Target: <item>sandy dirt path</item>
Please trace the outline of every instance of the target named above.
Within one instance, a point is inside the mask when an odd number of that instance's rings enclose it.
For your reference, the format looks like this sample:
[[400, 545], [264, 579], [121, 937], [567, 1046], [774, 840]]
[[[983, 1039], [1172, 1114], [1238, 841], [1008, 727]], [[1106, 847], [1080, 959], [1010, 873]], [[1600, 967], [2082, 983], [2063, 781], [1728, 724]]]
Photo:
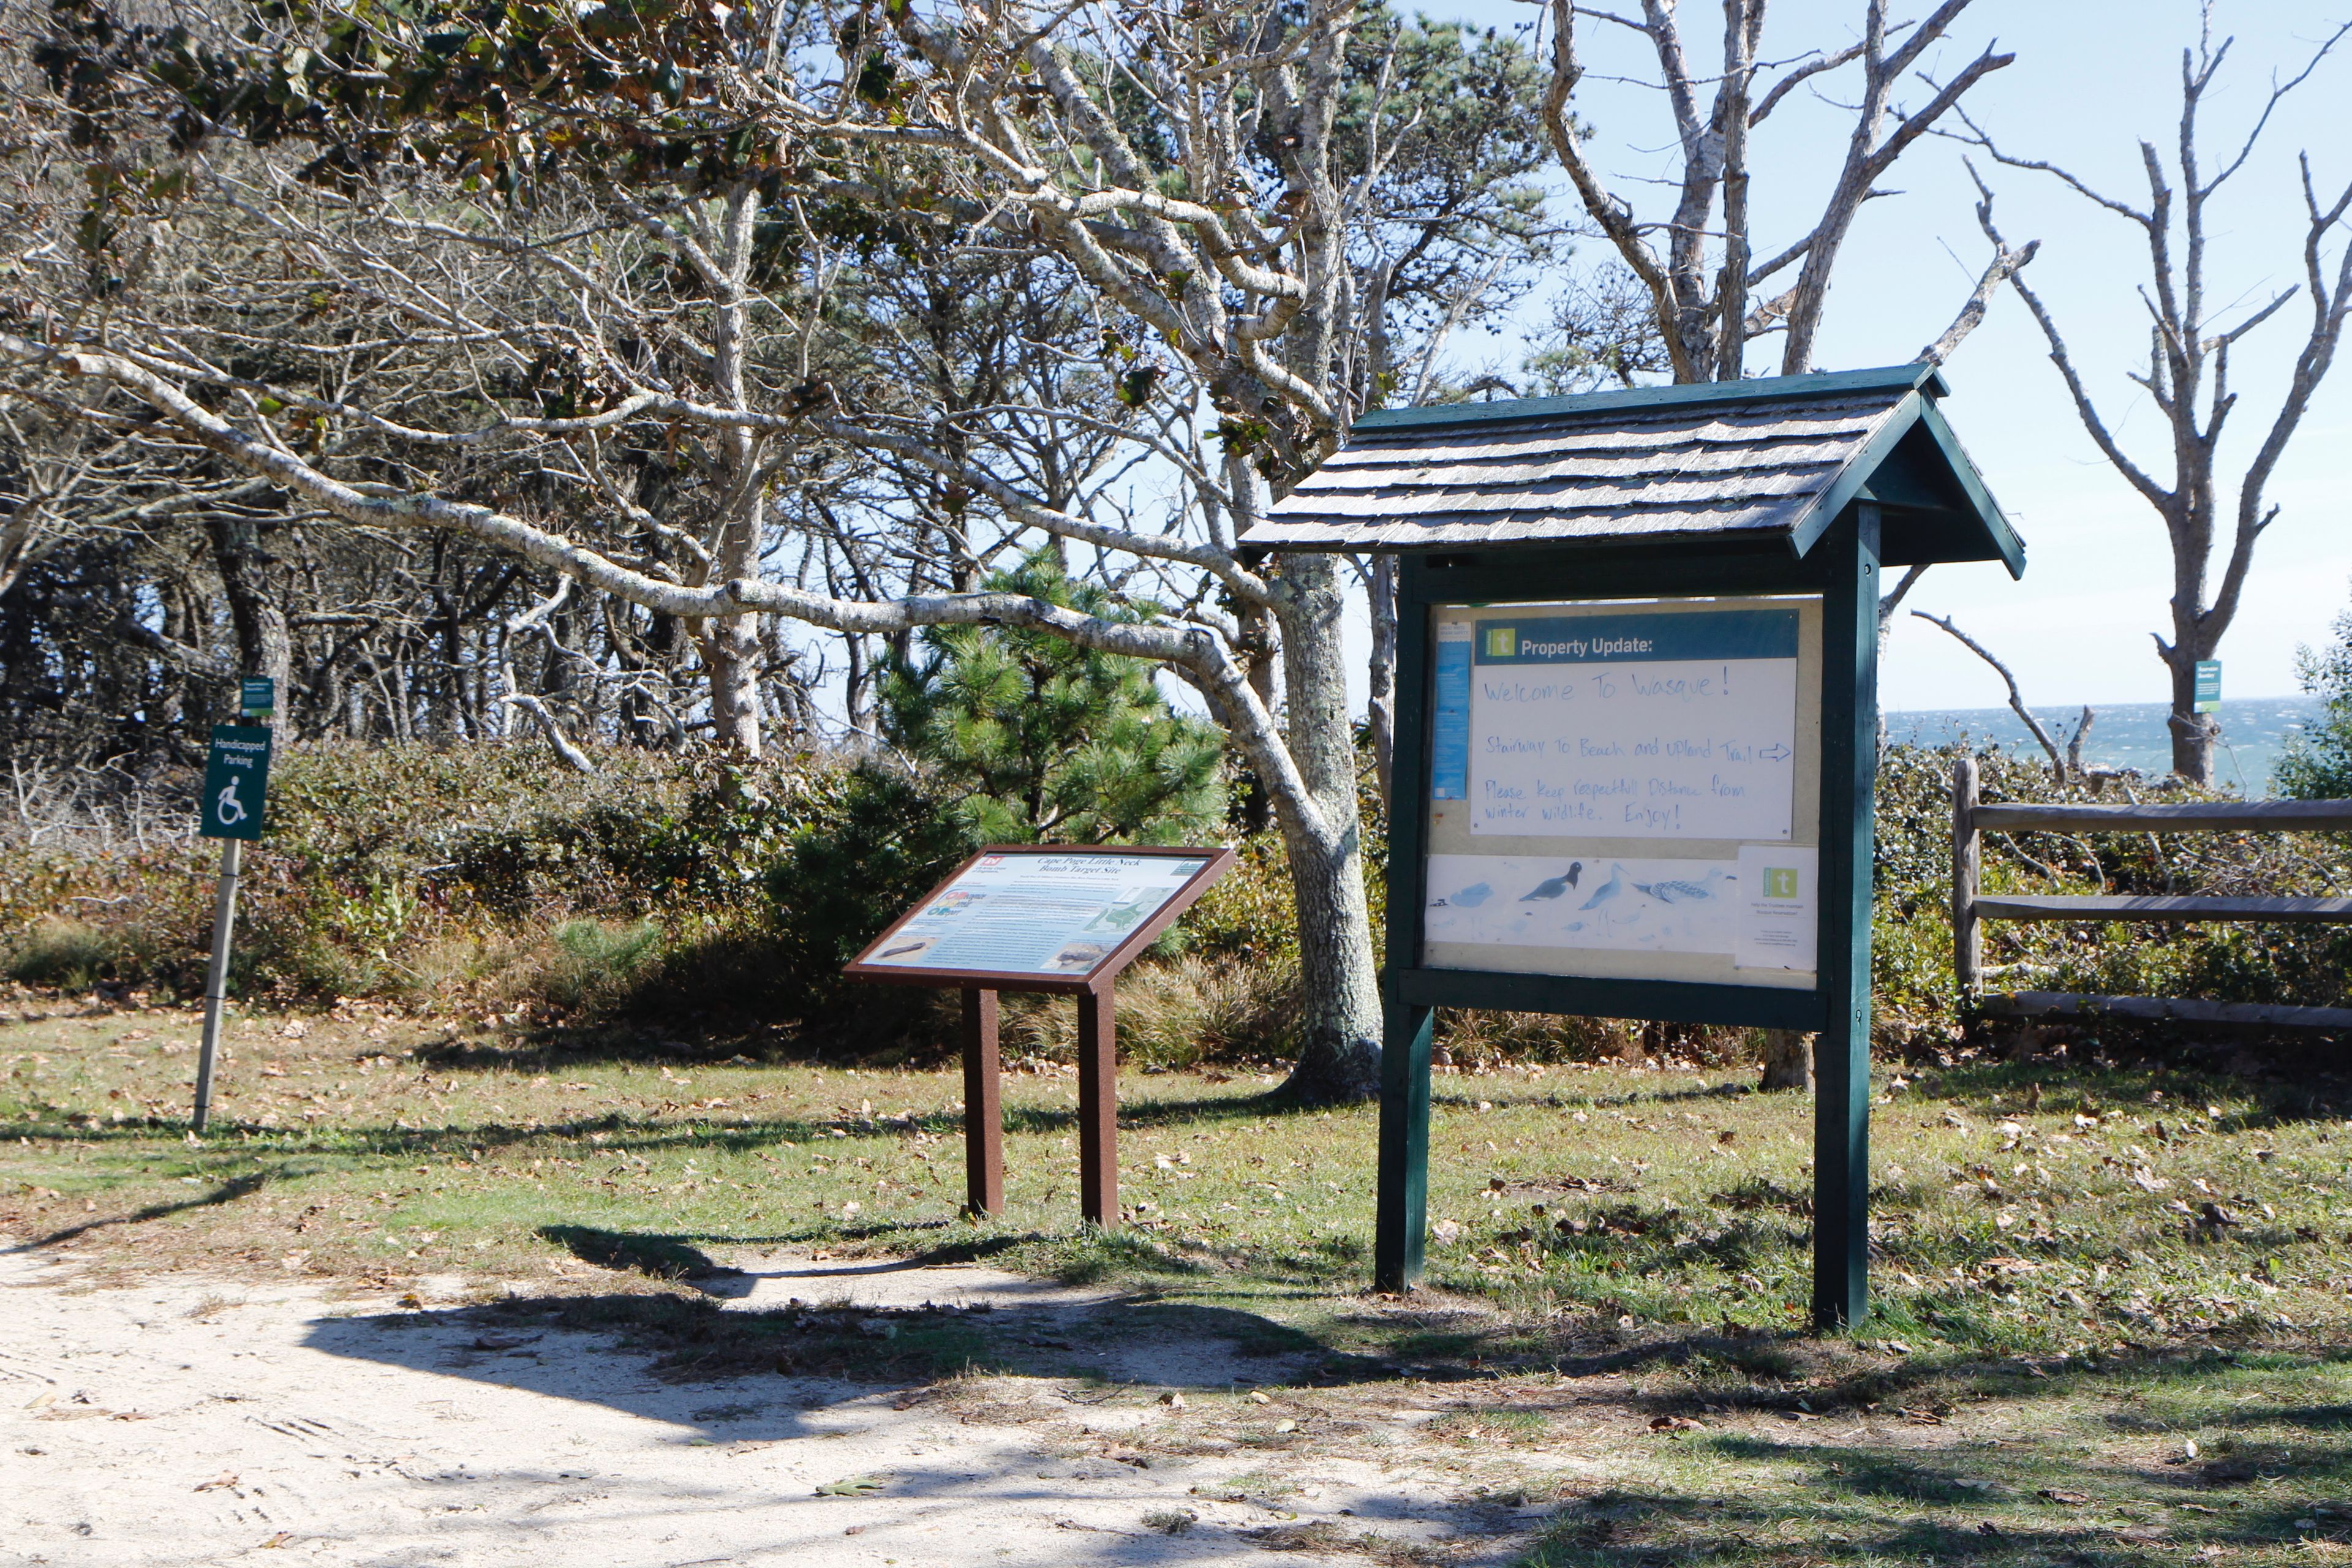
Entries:
[[[467, 1310], [403, 1310], [390, 1298], [328, 1300], [319, 1288], [173, 1276], [122, 1288], [93, 1289], [71, 1261], [0, 1251], [0, 1564], [173, 1565], [289, 1562], [355, 1565], [595, 1564], [602, 1568], [716, 1568], [721, 1564], [1027, 1565], [1328, 1562], [1330, 1551], [1395, 1561], [1507, 1563], [1541, 1514], [1465, 1498], [1458, 1472], [1385, 1452], [1381, 1436], [1359, 1455], [1255, 1453], [1228, 1438], [1153, 1443], [1199, 1415], [1132, 1391], [1118, 1404], [1054, 1378], [989, 1377], [914, 1391], [768, 1374], [680, 1385], [648, 1375], [649, 1358], [594, 1333], [493, 1326]], [[790, 1296], [876, 1306], [984, 1301], [1045, 1324], [1101, 1309], [1101, 1299], [979, 1268], [836, 1268], [751, 1266], [732, 1292], [743, 1307], [780, 1305]], [[1430, 1410], [1381, 1411], [1404, 1434]], [[1177, 1347], [1133, 1346], [1142, 1359]]]

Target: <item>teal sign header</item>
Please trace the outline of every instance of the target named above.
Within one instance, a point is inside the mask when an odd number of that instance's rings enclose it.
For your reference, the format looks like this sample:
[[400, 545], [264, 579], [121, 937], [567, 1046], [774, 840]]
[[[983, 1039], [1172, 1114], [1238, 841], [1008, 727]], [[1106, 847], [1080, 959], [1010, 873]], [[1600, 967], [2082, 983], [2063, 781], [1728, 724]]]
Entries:
[[266, 726], [214, 725], [200, 801], [200, 837], [256, 841], [261, 837], [273, 731]]
[[1566, 665], [1670, 661], [1792, 659], [1798, 656], [1799, 612], [1789, 609], [1714, 611], [1694, 614], [1632, 614], [1480, 620], [1475, 627], [1475, 658], [1478, 665]]

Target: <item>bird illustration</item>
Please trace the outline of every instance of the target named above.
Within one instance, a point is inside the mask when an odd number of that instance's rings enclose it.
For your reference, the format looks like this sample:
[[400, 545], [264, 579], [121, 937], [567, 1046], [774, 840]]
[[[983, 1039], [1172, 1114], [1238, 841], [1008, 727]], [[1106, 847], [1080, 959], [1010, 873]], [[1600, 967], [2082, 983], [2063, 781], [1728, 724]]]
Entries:
[[1440, 900], [1458, 907], [1475, 908], [1486, 901], [1492, 895], [1492, 889], [1489, 884], [1483, 881], [1462, 889], [1454, 894], [1450, 900]]
[[1519, 901], [1547, 900], [1559, 899], [1576, 886], [1581, 871], [1581, 862], [1572, 862], [1568, 871], [1562, 875], [1546, 879], [1522, 897]]
[[1669, 904], [1713, 900], [1721, 882], [1730, 879], [1720, 869], [1709, 870], [1705, 883], [1678, 879], [1663, 879], [1648, 884], [1634, 883], [1637, 891]]
[[1621, 864], [1612, 864], [1612, 874], [1608, 881], [1598, 887], [1592, 895], [1580, 907], [1580, 910], [1591, 910], [1618, 898], [1627, 886], [1624, 869]]

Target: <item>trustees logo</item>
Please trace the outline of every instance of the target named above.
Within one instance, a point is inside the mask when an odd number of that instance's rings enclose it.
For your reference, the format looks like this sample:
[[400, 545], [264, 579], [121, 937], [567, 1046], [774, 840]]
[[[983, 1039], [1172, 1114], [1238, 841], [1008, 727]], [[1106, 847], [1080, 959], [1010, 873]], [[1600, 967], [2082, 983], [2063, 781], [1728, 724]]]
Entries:
[[1512, 657], [1516, 650], [1516, 629], [1510, 626], [1488, 626], [1486, 630], [1486, 656], [1491, 658], [1505, 658]]
[[1794, 900], [1800, 898], [1798, 868], [1768, 868], [1763, 872], [1763, 896], [1768, 899]]

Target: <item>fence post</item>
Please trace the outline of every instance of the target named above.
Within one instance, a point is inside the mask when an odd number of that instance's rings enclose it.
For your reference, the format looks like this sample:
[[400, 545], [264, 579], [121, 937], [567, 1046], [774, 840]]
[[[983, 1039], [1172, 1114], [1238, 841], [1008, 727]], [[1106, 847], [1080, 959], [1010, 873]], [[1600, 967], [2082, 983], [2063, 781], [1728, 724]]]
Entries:
[[1977, 763], [1973, 758], [1960, 758], [1954, 764], [1952, 783], [1953, 800], [1951, 922], [1954, 945], [1954, 967], [1962, 1007], [1971, 1005], [1979, 995], [1981, 984], [1981, 933], [1976, 905], [1979, 875], [1979, 847], [1975, 816], [1979, 798]]

